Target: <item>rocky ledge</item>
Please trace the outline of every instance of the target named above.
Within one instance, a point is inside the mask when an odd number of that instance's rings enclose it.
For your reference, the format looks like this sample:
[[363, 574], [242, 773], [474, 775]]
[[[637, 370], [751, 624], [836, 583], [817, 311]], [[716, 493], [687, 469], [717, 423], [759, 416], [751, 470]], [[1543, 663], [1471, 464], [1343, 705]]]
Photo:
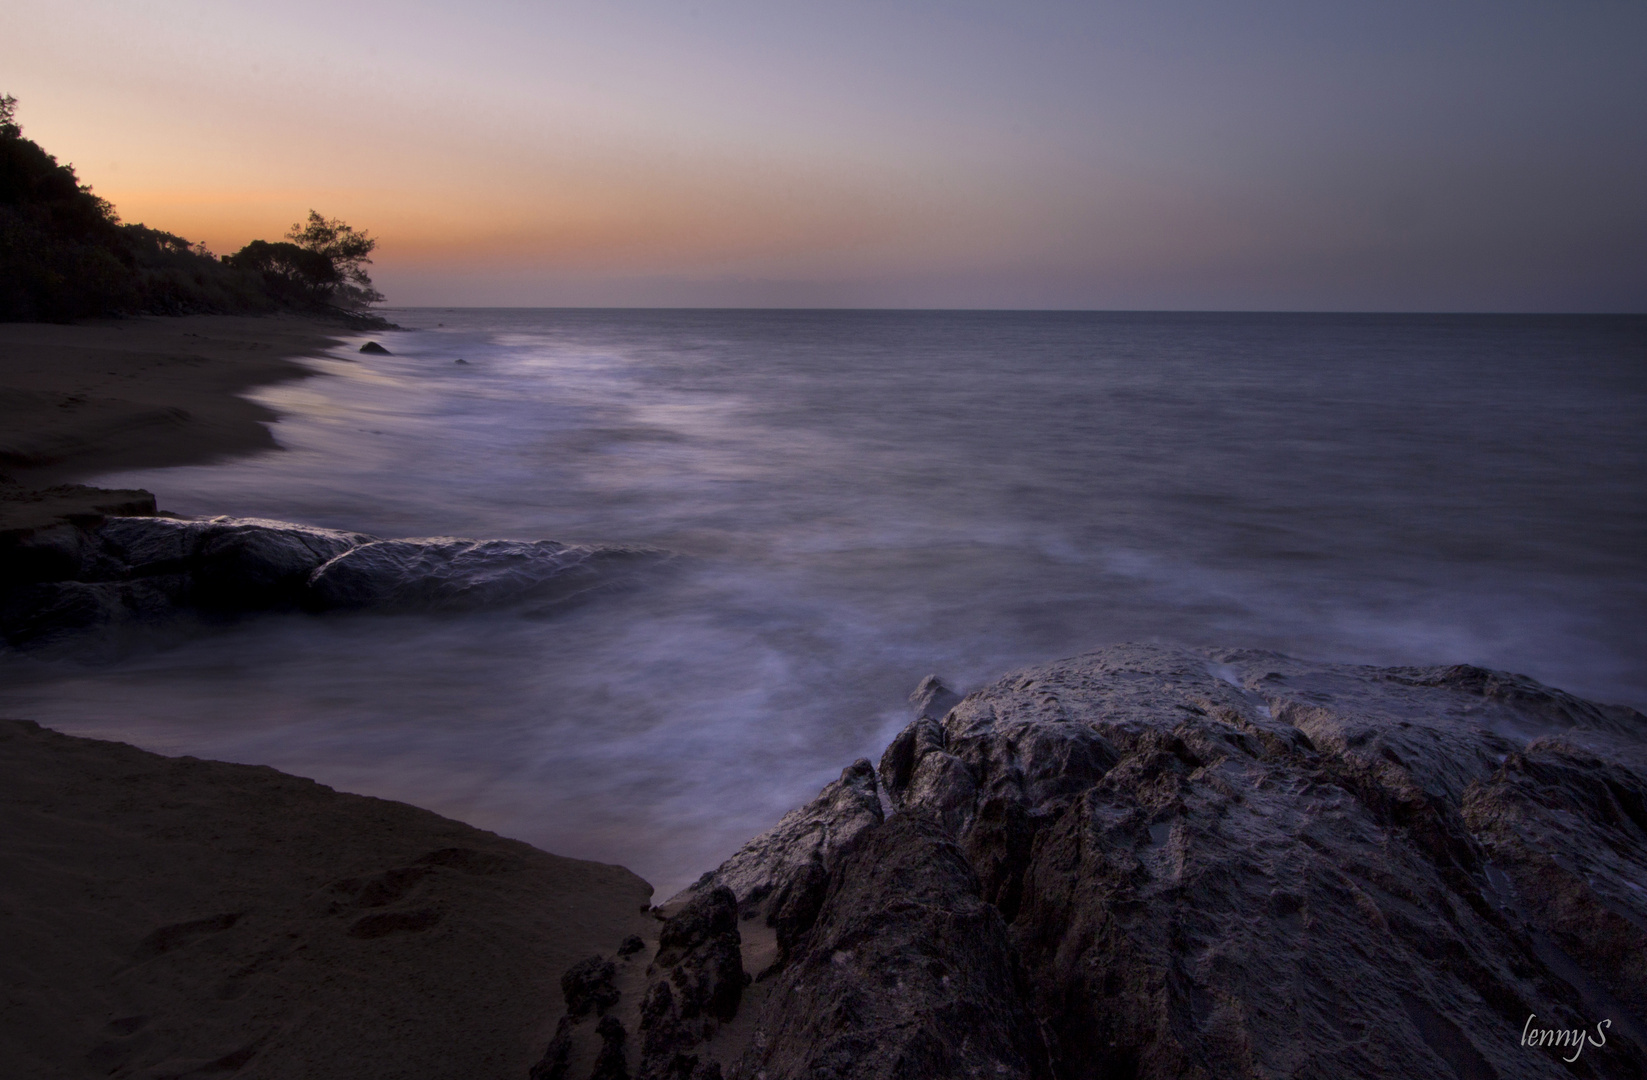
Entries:
[[660, 910], [659, 937], [577, 965], [562, 981], [568, 1011], [533, 1080], [938, 1077], [1110, 1078], [1490, 1078], [1647, 1076], [1647, 719], [1633, 709], [1596, 705], [1521, 677], [1472, 667], [1378, 668], [1308, 664], [1270, 653], [1122, 645], [1015, 674], [960, 699], [929, 679], [915, 695], [918, 716], [888, 747], [877, 769], [865, 759]]
[[191, 519], [153, 515], [153, 499], [144, 492], [102, 492], [104, 496], [131, 496], [123, 503], [104, 503], [93, 509], [0, 531], [0, 638], [15, 646], [43, 643], [77, 630], [153, 621], [186, 610], [218, 614], [283, 608], [308, 610], [446, 610], [506, 604], [540, 610], [563, 606], [618, 581], [618, 569], [658, 558], [658, 553], [618, 547], [569, 545], [552, 541], [476, 540], [449, 537], [393, 539], [269, 520], [222, 517]]

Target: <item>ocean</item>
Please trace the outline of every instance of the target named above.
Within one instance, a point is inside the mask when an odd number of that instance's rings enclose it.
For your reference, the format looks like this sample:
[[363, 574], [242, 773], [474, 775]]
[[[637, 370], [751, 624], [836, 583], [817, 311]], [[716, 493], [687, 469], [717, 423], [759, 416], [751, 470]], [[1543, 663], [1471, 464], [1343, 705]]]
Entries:
[[361, 336], [314, 365], [319, 375], [252, 395], [280, 412], [279, 451], [219, 464], [103, 475], [93, 483], [150, 488], [172, 512], [270, 517], [394, 536], [500, 537], [634, 545], [674, 554], [631, 586], [554, 615], [511, 609], [454, 615], [260, 615], [225, 624], [185, 624], [121, 646], [0, 656], [0, 713], [161, 751], [272, 765], [347, 790], [404, 800], [563, 854], [627, 865], [669, 895], [813, 793], [859, 755], [874, 758], [908, 718], [906, 695], [930, 672], [964, 692], [1018, 667], [1129, 639], [1270, 649], [1310, 659], [1378, 664], [1471, 663], [1517, 671], [1591, 698], [1647, 707], [1647, 319], [1635, 317], [1018, 313], [1002, 312], [501, 310], [424, 308], [385, 313], [408, 330], [374, 334], [394, 355], [360, 355]]

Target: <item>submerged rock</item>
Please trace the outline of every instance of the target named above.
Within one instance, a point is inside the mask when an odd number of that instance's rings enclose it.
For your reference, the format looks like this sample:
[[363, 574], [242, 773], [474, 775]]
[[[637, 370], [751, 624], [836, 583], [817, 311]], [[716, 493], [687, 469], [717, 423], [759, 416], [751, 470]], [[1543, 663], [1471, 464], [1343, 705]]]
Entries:
[[384, 541], [369, 535], [268, 520], [219, 517], [195, 520], [156, 516], [99, 518], [82, 525], [63, 522], [9, 536], [0, 556], [0, 636], [15, 646], [50, 640], [76, 630], [159, 619], [183, 609], [224, 613], [284, 608], [320, 611], [339, 609], [438, 610], [494, 605], [560, 606], [613, 582], [616, 565], [657, 557], [655, 553], [541, 541], [481, 541], [447, 538]]
[[565, 545], [551, 541], [468, 540], [452, 538], [372, 541], [348, 549], [314, 569], [306, 584], [305, 604], [317, 609], [392, 608], [442, 609], [528, 602], [564, 602], [607, 582], [600, 570], [609, 563], [643, 557], [643, 553], [623, 549]]
[[[889, 746], [877, 771], [862, 762], [672, 902], [697, 904], [713, 894], [778, 932], [778, 958], [761, 975], [715, 1053], [731, 1078], [997, 1076], [1151, 1080], [1192, 1077], [1461, 1078], [1647, 1075], [1647, 718], [1629, 708], [1597, 705], [1517, 676], [1470, 667], [1380, 668], [1305, 663], [1270, 653], [1121, 645], [1014, 674], [958, 700], [933, 680], [915, 695], [916, 719]], [[1581, 1051], [1523, 1040], [1527, 1026], [1589, 1033]]]

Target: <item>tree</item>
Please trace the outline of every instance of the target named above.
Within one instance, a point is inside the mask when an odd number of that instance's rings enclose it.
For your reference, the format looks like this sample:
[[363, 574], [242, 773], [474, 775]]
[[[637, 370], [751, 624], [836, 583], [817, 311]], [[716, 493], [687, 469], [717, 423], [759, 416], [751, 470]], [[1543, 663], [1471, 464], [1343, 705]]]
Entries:
[[357, 230], [336, 218], [327, 219], [311, 208], [306, 224], [294, 224], [285, 237], [299, 248], [327, 260], [333, 271], [329, 291], [329, 300], [341, 307], [358, 310], [383, 300], [384, 296], [373, 288], [371, 281], [363, 267], [371, 263], [370, 255], [378, 242], [364, 230]]
[[265, 288], [271, 296], [282, 302], [306, 304], [325, 304], [331, 301], [337, 289], [343, 282], [337, 267], [324, 253], [309, 250], [292, 243], [254, 240], [237, 252], [224, 258], [222, 262], [227, 266], [261, 275]]
[[21, 127], [16, 123], [15, 114], [17, 101], [11, 94], [0, 95], [0, 138], [18, 138], [21, 134]]

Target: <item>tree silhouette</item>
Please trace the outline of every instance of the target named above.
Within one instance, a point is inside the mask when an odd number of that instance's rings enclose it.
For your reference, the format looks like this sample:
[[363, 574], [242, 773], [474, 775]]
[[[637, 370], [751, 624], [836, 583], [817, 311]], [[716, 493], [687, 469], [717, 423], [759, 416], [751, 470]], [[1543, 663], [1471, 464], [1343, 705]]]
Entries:
[[330, 286], [330, 299], [339, 306], [351, 309], [360, 309], [383, 300], [384, 296], [373, 288], [371, 280], [363, 268], [371, 262], [369, 256], [378, 242], [364, 230], [357, 230], [337, 218], [327, 219], [311, 208], [306, 224], [294, 224], [285, 237], [299, 248], [327, 260], [332, 270], [333, 281]]

